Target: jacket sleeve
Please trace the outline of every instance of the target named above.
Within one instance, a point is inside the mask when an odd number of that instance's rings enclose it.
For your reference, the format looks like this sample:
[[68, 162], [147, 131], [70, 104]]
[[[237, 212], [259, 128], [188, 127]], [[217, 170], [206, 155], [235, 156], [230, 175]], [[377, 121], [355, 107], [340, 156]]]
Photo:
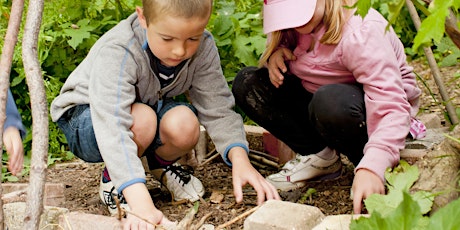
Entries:
[[219, 54], [211, 35], [206, 38], [204, 49], [200, 51], [199, 57], [195, 60], [199, 64], [193, 73], [193, 79], [192, 86], [190, 90], [190, 95], [193, 105], [197, 108], [199, 121], [206, 129], [212, 140], [216, 146], [217, 151], [221, 154], [225, 162], [229, 165], [232, 165], [228, 158], [228, 151], [233, 147], [241, 147], [249, 151], [243, 124], [242, 117], [234, 111], [235, 101], [227, 82], [222, 72]]
[[91, 76], [88, 87], [89, 93], [89, 102], [94, 130], [100, 153], [109, 172], [112, 180], [119, 193], [125, 188], [136, 183], [145, 183], [145, 173], [141, 161], [137, 155], [137, 146], [133, 139], [133, 133], [130, 128], [133, 123], [133, 119], [131, 115], [131, 107], [136, 98], [136, 91], [135, 86], [138, 74], [137, 69], [138, 65], [135, 58], [141, 56], [142, 58], [142, 53], [132, 53], [132, 50], [142, 50], [138, 47], [133, 49], [131, 46], [137, 45], [134, 41], [126, 45], [121, 45], [113, 44], [100, 47], [100, 49], [92, 51], [92, 64], [88, 72]]
[[379, 21], [369, 20], [343, 40], [343, 55], [342, 62], [351, 71], [358, 82], [363, 85], [363, 89], [365, 94], [364, 98], [366, 109], [366, 119], [369, 139], [364, 148], [364, 156], [355, 170], [365, 168], [374, 172], [384, 181], [384, 173], [387, 167], [393, 167], [399, 162], [400, 156], [399, 151], [405, 147], [405, 139], [409, 132], [410, 120], [410, 105], [404, 87], [400, 65], [394, 46], [403, 45], [400, 43], [395, 43], [392, 30], [386, 30], [386, 23]]
[[4, 126], [4, 130], [11, 126], [16, 127], [20, 132], [21, 137], [24, 138], [26, 133], [26, 131], [16, 105], [12, 94], [9, 88], [8, 91], [6, 107], [6, 118]]

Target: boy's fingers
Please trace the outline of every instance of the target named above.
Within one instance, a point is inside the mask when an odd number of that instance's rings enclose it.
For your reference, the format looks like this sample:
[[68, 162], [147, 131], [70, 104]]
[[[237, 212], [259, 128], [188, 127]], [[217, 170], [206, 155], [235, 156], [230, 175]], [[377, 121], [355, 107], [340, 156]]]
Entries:
[[234, 194], [236, 202], [238, 203], [242, 202], [243, 198], [242, 189], [242, 185], [234, 179], [233, 184], [234, 190]]

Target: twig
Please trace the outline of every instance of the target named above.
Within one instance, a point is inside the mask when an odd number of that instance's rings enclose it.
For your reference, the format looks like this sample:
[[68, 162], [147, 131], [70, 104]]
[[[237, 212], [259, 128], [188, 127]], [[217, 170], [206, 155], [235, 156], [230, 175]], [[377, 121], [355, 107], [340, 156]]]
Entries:
[[120, 202], [118, 198], [119, 197], [113, 196], [113, 198], [115, 201], [117, 209], [117, 215], [118, 213], [117, 219], [120, 221], [122, 219], [123, 215], [123, 211], [120, 205]]
[[63, 227], [58, 224], [48, 224], [39, 229], [41, 230], [45, 229], [49, 227], [57, 227], [61, 229], [65, 230]]
[[199, 202], [197, 200], [191, 209], [188, 211], [184, 218], [180, 221], [176, 227], [177, 230], [188, 229], [190, 229], [190, 227], [195, 216], [195, 215], [198, 211], [199, 206]]
[[150, 224], [156, 228], [157, 227], [159, 227], [161, 229], [165, 229], [163, 226], [159, 225], [156, 224], [142, 217], [131, 211], [121, 207], [119, 199], [115, 196], [113, 197], [116, 203], [117, 208], [118, 212], [118, 220], [122, 220], [121, 219], [124, 213], [126, 213], [134, 216], [144, 221], [145, 222]]
[[126, 213], [134, 216], [144, 221], [149, 224], [150, 224], [155, 227], [155, 230], [158, 226], [158, 228], [163, 229], [167, 229], [163, 227], [164, 226], [158, 225], [144, 218], [129, 210], [122, 208], [121, 207], [122, 211], [126, 212]]
[[216, 148], [212, 148], [214, 149], [212, 150], [206, 154], [205, 158], [207, 158], [214, 154], [216, 152]]
[[257, 161], [258, 163], [262, 163], [263, 164], [274, 168], [279, 169], [279, 164], [266, 158], [265, 157], [253, 154], [250, 151], [249, 155], [249, 159], [250, 158]]
[[249, 150], [250, 155], [251, 153], [256, 155], [261, 156], [275, 162], [278, 162], [279, 161], [278, 157], [276, 157], [266, 153], [252, 149]]
[[213, 213], [211, 212], [203, 216], [197, 224], [192, 227], [192, 229], [198, 230], [204, 223]]
[[225, 223], [218, 226], [217, 226], [216, 230], [222, 229], [229, 226], [234, 223], [247, 216], [256, 211], [259, 207], [260, 206], [257, 206], [247, 211], [231, 220]]
[[215, 154], [203, 162], [200, 166], [204, 166], [206, 164], [210, 162], [219, 156], [221, 155], [217, 152]]

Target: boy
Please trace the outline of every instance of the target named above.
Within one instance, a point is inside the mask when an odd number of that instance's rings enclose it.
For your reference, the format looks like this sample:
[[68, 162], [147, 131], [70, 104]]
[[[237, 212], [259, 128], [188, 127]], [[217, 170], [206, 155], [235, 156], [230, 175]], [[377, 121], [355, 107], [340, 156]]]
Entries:
[[[194, 201], [204, 194], [203, 186], [197, 178], [183, 170], [175, 161], [192, 149], [198, 141], [200, 123], [205, 127], [226, 163], [232, 166], [233, 185], [237, 203], [242, 201], [242, 187], [249, 182], [257, 192], [259, 205], [266, 199], [279, 199], [278, 193], [252, 166], [247, 158], [248, 147], [241, 117], [233, 111], [234, 99], [223, 76], [218, 53], [211, 34], [205, 30], [212, 10], [212, 0], [143, 0], [143, 8], [138, 7], [135, 13], [110, 30], [95, 43], [88, 55], [69, 77], [61, 90], [61, 94], [51, 104], [51, 114], [68, 139], [69, 146], [76, 156], [88, 162], [105, 162], [106, 167], [101, 180], [101, 192], [103, 200], [115, 214], [117, 212], [111, 194], [117, 194], [122, 201], [126, 200], [132, 212], [152, 223], [159, 224], [170, 223], [160, 210], [156, 209], [145, 185], [145, 173], [139, 157], [145, 155], [154, 176], [168, 188], [175, 200], [185, 199]], [[146, 222], [132, 215], [128, 215], [125, 228], [146, 228]], [[192, 104], [176, 102], [171, 98], [188, 91]]]
[[8, 90], [6, 108], [6, 119], [4, 124], [3, 133], [3, 144], [6, 151], [9, 156], [8, 159], [8, 164], [7, 168], [14, 176], [21, 172], [23, 168], [24, 154], [24, 150], [22, 140], [26, 133], [26, 131], [21, 118], [18, 111], [12, 94], [9, 88]]

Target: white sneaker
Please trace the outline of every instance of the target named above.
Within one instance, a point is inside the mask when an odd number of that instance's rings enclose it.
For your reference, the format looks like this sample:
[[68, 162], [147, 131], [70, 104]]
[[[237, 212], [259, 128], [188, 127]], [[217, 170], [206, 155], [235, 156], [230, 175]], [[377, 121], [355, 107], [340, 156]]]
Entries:
[[99, 189], [99, 194], [100, 198], [105, 205], [107, 205], [109, 211], [112, 217], [118, 215], [118, 211], [114, 197], [117, 197], [120, 205], [120, 208], [122, 208], [126, 210], [130, 210], [128, 205], [122, 194], [119, 194], [111, 181], [105, 182], [104, 181], [101, 176], [100, 188]]
[[311, 179], [322, 180], [332, 179], [338, 177], [341, 173], [341, 161], [339, 156], [336, 153], [333, 158], [329, 160], [325, 160], [313, 154], [305, 156], [296, 153], [296, 157], [285, 164], [280, 172], [268, 176], [266, 179], [279, 190], [284, 191], [288, 191], [306, 186], [306, 181]]
[[197, 201], [204, 195], [205, 191], [203, 186], [200, 180], [192, 175], [191, 176], [191, 172], [185, 169], [179, 164], [175, 163], [176, 164], [169, 165], [164, 168], [162, 168], [151, 170], [151, 172], [155, 178], [163, 184], [170, 192], [172, 196], [175, 201], [186, 200], [193, 202]]

